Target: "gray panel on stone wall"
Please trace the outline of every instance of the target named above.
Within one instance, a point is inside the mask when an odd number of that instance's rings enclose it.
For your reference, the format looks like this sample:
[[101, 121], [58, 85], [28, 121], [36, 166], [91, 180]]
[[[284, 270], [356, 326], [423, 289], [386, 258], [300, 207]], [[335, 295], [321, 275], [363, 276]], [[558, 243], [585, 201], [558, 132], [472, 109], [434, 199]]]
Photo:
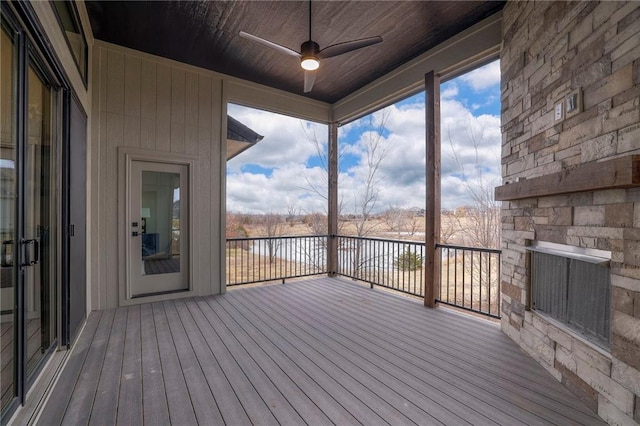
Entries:
[[554, 318], [568, 324], [572, 328], [584, 334], [591, 340], [608, 348], [610, 337], [610, 271], [608, 267], [568, 258], [539, 252], [532, 252], [532, 308], [549, 315]]
[[551, 255], [543, 253], [532, 253], [532, 288], [533, 296], [532, 300], [534, 309], [540, 311], [544, 312], [562, 321], [567, 321], [567, 307], [566, 303], [567, 295], [567, 277], [568, 271], [566, 258]]
[[568, 322], [588, 335], [595, 338], [602, 343], [608, 343], [610, 334], [610, 272], [608, 268], [572, 259], [569, 262], [568, 309]]

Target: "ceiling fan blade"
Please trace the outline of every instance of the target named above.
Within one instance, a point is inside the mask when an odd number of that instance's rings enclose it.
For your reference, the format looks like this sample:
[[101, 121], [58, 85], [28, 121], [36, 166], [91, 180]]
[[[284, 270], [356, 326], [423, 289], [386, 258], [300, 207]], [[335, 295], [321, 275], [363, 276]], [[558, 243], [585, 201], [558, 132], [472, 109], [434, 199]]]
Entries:
[[311, 71], [306, 70], [304, 73], [304, 93], [307, 93], [311, 91], [313, 87], [316, 78], [317, 70]]
[[383, 41], [382, 37], [377, 36], [368, 38], [350, 41], [331, 45], [319, 51], [317, 56], [321, 59], [333, 57], [375, 44], [379, 43]]
[[256, 36], [245, 32], [240, 30], [239, 35], [244, 38], [256, 42], [285, 54], [291, 56], [293, 56], [297, 58], [301, 57], [300, 53], [288, 48], [272, 42]]

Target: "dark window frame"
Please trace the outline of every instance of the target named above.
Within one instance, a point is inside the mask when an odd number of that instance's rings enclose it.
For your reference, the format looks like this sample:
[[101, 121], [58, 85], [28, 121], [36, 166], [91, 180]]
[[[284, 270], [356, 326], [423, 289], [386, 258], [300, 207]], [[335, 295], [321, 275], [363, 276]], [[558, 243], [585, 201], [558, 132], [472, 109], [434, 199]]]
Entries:
[[79, 28], [80, 34], [84, 43], [84, 56], [85, 60], [83, 64], [79, 64], [80, 61], [75, 54], [70, 41], [59, 13], [53, 1], [50, 4], [66, 42], [69, 50], [77, 67], [86, 90], [88, 87], [88, 65], [89, 61], [88, 52], [89, 54], [88, 44], [84, 29], [75, 3], [68, 0], [55, 0], [58, 2], [65, 3], [69, 8], [70, 14], [74, 24]]

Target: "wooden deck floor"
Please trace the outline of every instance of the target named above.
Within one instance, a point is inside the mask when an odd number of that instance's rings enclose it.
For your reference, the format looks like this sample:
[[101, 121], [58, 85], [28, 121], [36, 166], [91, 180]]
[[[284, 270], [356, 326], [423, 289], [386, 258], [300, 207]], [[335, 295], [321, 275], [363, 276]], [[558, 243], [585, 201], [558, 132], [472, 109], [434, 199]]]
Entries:
[[491, 424], [513, 425], [526, 424], [602, 424], [598, 418], [498, 330], [497, 324], [444, 309], [430, 310], [418, 302], [338, 279], [320, 278], [288, 284], [230, 290], [226, 295], [173, 301], [92, 313], [63, 373], [39, 420], [41, 424], [68, 424], [229, 425], [418, 424], [478, 425]]

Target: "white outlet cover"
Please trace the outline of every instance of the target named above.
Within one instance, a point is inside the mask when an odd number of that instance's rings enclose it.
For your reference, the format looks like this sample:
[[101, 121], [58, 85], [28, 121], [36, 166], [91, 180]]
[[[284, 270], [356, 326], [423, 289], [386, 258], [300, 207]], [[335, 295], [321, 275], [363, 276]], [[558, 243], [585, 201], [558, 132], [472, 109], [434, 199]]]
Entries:
[[555, 113], [554, 115], [555, 121], [562, 120], [563, 116], [563, 104], [562, 102], [555, 105]]

